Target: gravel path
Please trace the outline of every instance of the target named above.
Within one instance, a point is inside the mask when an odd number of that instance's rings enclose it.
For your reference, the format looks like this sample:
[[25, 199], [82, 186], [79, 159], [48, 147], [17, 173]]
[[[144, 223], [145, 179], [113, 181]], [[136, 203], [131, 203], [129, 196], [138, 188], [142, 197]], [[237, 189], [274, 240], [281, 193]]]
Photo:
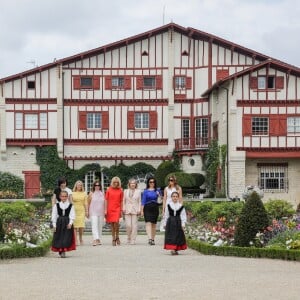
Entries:
[[[279, 260], [253, 259], [230, 257], [206, 256], [191, 250], [182, 251], [179, 256], [171, 256], [169, 252], [162, 249], [163, 241], [163, 235], [157, 236], [156, 246], [148, 246], [146, 235], [138, 235], [137, 245], [122, 245], [118, 247], [111, 247], [111, 239], [109, 235], [105, 235], [103, 239], [103, 245], [94, 247], [90, 246], [91, 236], [87, 235], [84, 238], [85, 245], [81, 246], [75, 251], [67, 253], [67, 259], [59, 258], [57, 254], [50, 252], [46, 257], [10, 260], [0, 261], [0, 300], [25, 299], [57, 299], [64, 300], [79, 299], [83, 300], [88, 299], [149, 299], [153, 300], [160, 299], [203, 299], [207, 300], [220, 299], [238, 300], [249, 299], [277, 299], [294, 300], [299, 299], [300, 291], [299, 277], [300, 271], [300, 263]], [[125, 243], [125, 236], [121, 236], [121, 241]]]

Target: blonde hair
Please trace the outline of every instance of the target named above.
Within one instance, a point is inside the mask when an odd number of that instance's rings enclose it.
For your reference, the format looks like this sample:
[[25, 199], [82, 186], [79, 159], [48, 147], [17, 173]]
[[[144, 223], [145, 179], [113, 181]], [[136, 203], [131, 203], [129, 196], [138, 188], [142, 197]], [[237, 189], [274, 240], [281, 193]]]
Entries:
[[118, 187], [121, 188], [121, 181], [119, 177], [116, 176], [111, 179], [111, 184], [110, 184], [113, 188], [113, 182], [118, 182]]
[[135, 188], [139, 187], [138, 186], [138, 184], [136, 180], [132, 178], [133, 179], [129, 179], [128, 184], [128, 188], [130, 188], [130, 184], [133, 183], [135, 183]]
[[77, 190], [77, 184], [79, 184], [79, 182], [82, 186], [82, 190], [84, 193], [85, 190], [83, 182], [81, 180], [77, 180], [74, 185], [73, 190], [73, 192], [76, 192]]

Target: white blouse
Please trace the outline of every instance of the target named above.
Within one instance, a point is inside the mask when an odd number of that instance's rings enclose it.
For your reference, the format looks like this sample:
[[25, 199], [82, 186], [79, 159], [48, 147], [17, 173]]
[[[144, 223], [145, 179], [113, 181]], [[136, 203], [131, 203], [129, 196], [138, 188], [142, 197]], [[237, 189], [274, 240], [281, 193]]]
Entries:
[[[54, 205], [52, 209], [52, 218], [51, 218], [53, 225], [53, 227], [56, 227], [56, 223], [59, 216], [58, 213], [57, 209], [57, 205]], [[69, 224], [72, 225], [74, 221], [75, 217], [75, 213], [74, 206], [72, 205], [69, 216]], [[64, 202], [60, 201], [59, 204], [60, 207], [63, 211], [63, 215], [64, 213], [64, 211], [69, 207], [70, 203], [68, 200]]]
[[[176, 210], [177, 212], [182, 206], [182, 204], [178, 202], [174, 203], [172, 200], [170, 203], [168, 203], [170, 206], [174, 211], [174, 215], [176, 214]], [[180, 216], [182, 227], [184, 227], [186, 223], [187, 219], [185, 208], [183, 208], [180, 214]], [[168, 219], [170, 215], [169, 214], [169, 210], [167, 206], [166, 206], [164, 218], [163, 217], [164, 226], [166, 226], [167, 220]]]

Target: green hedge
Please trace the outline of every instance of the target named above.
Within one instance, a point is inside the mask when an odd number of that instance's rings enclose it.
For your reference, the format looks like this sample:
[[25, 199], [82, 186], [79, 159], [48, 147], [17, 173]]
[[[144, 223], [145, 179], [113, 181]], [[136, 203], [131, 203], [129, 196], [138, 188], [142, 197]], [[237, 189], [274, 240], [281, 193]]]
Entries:
[[195, 240], [188, 239], [187, 242], [189, 247], [206, 255], [231, 256], [243, 257], [256, 258], [266, 258], [287, 260], [300, 261], [300, 250], [288, 250], [282, 249], [262, 248], [246, 247], [226, 246], [221, 246], [217, 247], [212, 245]]
[[7, 246], [7, 247], [0, 248], [0, 259], [12, 259], [19, 258], [36, 257], [45, 256], [49, 251], [52, 241], [52, 236], [49, 240], [42, 243], [36, 247], [34, 248], [29, 248], [15, 245], [12, 247]]

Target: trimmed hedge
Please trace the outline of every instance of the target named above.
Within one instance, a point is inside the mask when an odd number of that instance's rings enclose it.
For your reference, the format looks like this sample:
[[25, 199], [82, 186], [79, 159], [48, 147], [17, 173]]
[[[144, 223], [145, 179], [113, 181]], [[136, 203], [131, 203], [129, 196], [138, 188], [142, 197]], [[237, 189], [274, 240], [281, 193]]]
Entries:
[[30, 248], [19, 246], [16, 245], [11, 248], [12, 247], [6, 247], [0, 248], [0, 259], [10, 259], [21, 258], [36, 257], [45, 256], [49, 251], [52, 241], [52, 236], [49, 240], [42, 243], [36, 247], [34, 248]]
[[280, 259], [285, 260], [300, 261], [300, 251], [298, 250], [275, 249], [271, 248], [260, 248], [248, 247], [226, 246], [221, 246], [217, 247], [212, 245], [195, 240], [187, 239], [187, 243], [190, 248], [202, 253], [203, 254], [207, 255], [228, 256], [232, 256], [254, 258], [261, 258]]

